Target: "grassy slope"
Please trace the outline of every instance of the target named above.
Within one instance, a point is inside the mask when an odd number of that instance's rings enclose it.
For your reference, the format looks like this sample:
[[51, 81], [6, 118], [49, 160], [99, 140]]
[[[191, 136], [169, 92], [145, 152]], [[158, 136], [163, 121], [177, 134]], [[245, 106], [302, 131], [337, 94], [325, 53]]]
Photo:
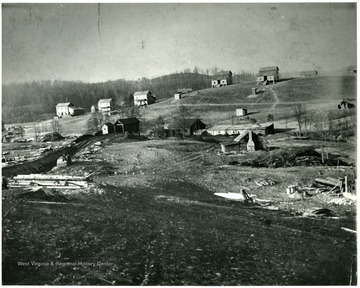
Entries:
[[[160, 115], [170, 118], [179, 105], [185, 105], [193, 116], [203, 119], [206, 123], [211, 125], [225, 120], [229, 123], [231, 118], [236, 108], [244, 107], [248, 109], [248, 112], [253, 113], [252, 117], [256, 118], [260, 122], [266, 121], [267, 115], [270, 113], [275, 115], [275, 120], [290, 114], [291, 106], [297, 103], [311, 103], [308, 108], [315, 111], [327, 109], [333, 110], [337, 110], [337, 106], [343, 98], [356, 98], [356, 77], [350, 76], [341, 76], [324, 77], [303, 78], [299, 78], [281, 82], [268, 86], [265, 92], [260, 94], [255, 98], [248, 97], [251, 93], [251, 88], [256, 86], [255, 82], [235, 84], [224, 87], [199, 90], [197, 95], [188, 97], [175, 101], [171, 98], [149, 106], [146, 112], [146, 119], [153, 119]], [[271, 89], [274, 91], [279, 99], [276, 109], [272, 109], [276, 99]]]

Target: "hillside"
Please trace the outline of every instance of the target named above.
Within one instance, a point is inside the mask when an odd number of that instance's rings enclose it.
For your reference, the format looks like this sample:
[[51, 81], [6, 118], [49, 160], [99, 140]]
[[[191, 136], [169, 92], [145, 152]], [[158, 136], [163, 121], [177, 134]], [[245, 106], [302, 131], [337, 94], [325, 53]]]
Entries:
[[256, 87], [256, 82], [240, 83], [218, 88], [210, 88], [199, 90], [180, 100], [176, 100], [172, 97], [149, 106], [146, 110], [146, 120], [154, 119], [160, 115], [167, 119], [171, 119], [173, 114], [178, 108], [181, 105], [187, 108], [189, 113], [193, 117], [199, 117], [210, 125], [221, 122], [231, 123], [236, 108], [242, 107], [247, 108], [251, 116], [255, 118], [260, 122], [266, 121], [268, 114], [274, 115], [276, 119], [281, 119], [288, 116], [291, 112], [292, 106], [300, 103], [304, 104], [308, 104], [308, 109], [316, 111], [338, 111], [337, 106], [343, 98], [356, 98], [356, 77], [350, 76], [321, 76], [323, 77], [305, 78], [297, 78], [279, 82], [274, 85], [267, 85], [265, 91], [256, 95], [251, 95], [251, 88]]

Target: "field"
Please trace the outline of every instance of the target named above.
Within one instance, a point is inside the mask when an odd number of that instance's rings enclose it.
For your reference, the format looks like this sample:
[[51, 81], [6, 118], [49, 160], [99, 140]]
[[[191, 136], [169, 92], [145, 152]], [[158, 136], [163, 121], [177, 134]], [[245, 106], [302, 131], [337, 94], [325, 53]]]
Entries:
[[[285, 187], [296, 182], [308, 186], [320, 172], [325, 176], [340, 176], [351, 173], [351, 169], [339, 170], [325, 166], [280, 168], [274, 169], [226, 165], [232, 158], [218, 154], [218, 146], [214, 144], [189, 140], [111, 141], [104, 139], [105, 147], [94, 156], [101, 162], [75, 160], [74, 164], [60, 171], [65, 174], [95, 173], [94, 180], [104, 193], [73, 194], [63, 199], [67, 204], [63, 205], [35, 204], [26, 200], [48, 200], [49, 195], [28, 196], [3, 218], [3, 284], [104, 285], [111, 283], [119, 285], [348, 285], [356, 243], [355, 237], [339, 228], [344, 227], [355, 229], [355, 206], [328, 203], [335, 195], [320, 194], [306, 200], [296, 201], [288, 198]], [[214, 196], [213, 192], [237, 192], [242, 187], [246, 187], [258, 197], [272, 200], [278, 211], [255, 209], [240, 202], [234, 202]], [[297, 218], [293, 216], [315, 207], [328, 208], [338, 215], [340, 219], [316, 218]], [[3, 196], [3, 211], [7, 211], [22, 197], [17, 195], [23, 191], [5, 190]], [[276, 186], [258, 187], [254, 181], [275, 180]]]
[[[233, 155], [220, 154], [220, 141], [233, 141], [228, 137], [148, 140], [144, 137], [113, 134], [93, 137], [72, 147], [73, 164], [46, 173], [82, 176], [92, 174], [95, 189], [67, 194], [47, 189], [28, 193], [20, 188], [3, 190], [3, 284], [8, 285], [273, 285], [341, 285], [356, 284], [356, 235], [341, 228], [356, 229], [356, 204], [333, 193], [322, 193], [291, 198], [286, 192], [287, 186], [297, 184], [302, 187], [310, 187], [317, 177], [356, 177], [356, 138], [348, 137], [342, 141], [330, 140], [326, 142], [310, 138], [306, 140], [294, 139], [295, 119], [285, 120], [294, 103], [306, 103], [313, 112], [320, 113], [337, 110], [337, 104], [344, 98], [353, 98], [354, 78], [344, 78], [345, 88], [334, 92], [339, 83], [324, 76], [310, 79], [294, 79], [276, 84], [255, 98], [248, 97], [254, 83], [238, 84], [222, 88], [201, 90], [199, 94], [177, 101], [170, 99], [161, 101], [144, 109], [143, 121], [150, 121], [161, 115], [170, 120], [180, 103], [189, 108], [193, 116], [198, 116], [207, 123], [229, 123], [229, 113], [239, 106], [249, 108], [250, 116], [261, 122], [271, 112], [275, 117], [276, 134], [264, 137], [269, 151], [244, 152]], [[239, 192], [244, 188], [252, 197], [269, 201], [268, 207], [217, 197], [214, 193]], [[82, 131], [87, 115], [75, 118], [62, 119], [70, 134]], [[335, 217], [301, 217], [306, 213], [319, 208], [328, 209]], [[17, 166], [16, 174], [42, 171], [41, 167], [35, 163]], [[90, 154], [84, 154], [86, 147], [97, 141], [103, 142], [101, 148]], [[326, 157], [323, 164], [320, 150], [325, 143]], [[257, 184], [265, 181], [274, 183], [268, 186]], [[319, 98], [307, 96], [312, 90]], [[17, 144], [11, 142], [7, 150]]]

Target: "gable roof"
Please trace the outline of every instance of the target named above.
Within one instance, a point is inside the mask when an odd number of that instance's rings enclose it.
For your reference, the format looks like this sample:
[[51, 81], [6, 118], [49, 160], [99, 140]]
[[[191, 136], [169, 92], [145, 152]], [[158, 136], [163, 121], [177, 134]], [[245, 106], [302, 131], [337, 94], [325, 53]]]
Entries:
[[109, 103], [114, 100], [111, 98], [107, 98], [105, 99], [101, 99], [97, 102], [100, 103]]
[[135, 124], [140, 122], [137, 118], [133, 117], [135, 118], [129, 118], [119, 119], [113, 124], [116, 125], [119, 123], [124, 124], [122, 125], [127, 124]]
[[304, 71], [300, 72], [300, 75], [306, 75], [313, 74], [317, 74], [319, 73], [315, 70], [311, 70], [309, 71]]
[[75, 106], [70, 102], [65, 102], [63, 103], [59, 103], [55, 106], [58, 107], [62, 107]]
[[279, 68], [276, 66], [269, 66], [265, 67], [261, 67], [259, 70], [259, 72], [272, 71], [279, 71]]
[[212, 77], [213, 80], [217, 80], [225, 78], [232, 75], [232, 72], [229, 70], [225, 71], [222, 71], [215, 73], [214, 74]]
[[148, 93], [152, 94], [151, 93], [148, 89], [147, 91], [138, 91], [134, 93], [134, 96], [138, 96], [147, 95]]
[[112, 123], [108, 122], [106, 123], [105, 123], [101, 126], [105, 126], [106, 124], [107, 127], [111, 127], [114, 125]]

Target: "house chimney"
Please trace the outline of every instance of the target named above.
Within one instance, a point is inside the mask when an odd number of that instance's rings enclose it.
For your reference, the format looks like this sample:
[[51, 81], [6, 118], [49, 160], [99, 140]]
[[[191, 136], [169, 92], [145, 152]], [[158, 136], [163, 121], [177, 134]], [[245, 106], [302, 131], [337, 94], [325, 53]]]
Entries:
[[255, 151], [255, 144], [252, 138], [252, 131], [247, 132], [249, 133], [249, 139], [247, 145], [247, 151], [251, 152]]

